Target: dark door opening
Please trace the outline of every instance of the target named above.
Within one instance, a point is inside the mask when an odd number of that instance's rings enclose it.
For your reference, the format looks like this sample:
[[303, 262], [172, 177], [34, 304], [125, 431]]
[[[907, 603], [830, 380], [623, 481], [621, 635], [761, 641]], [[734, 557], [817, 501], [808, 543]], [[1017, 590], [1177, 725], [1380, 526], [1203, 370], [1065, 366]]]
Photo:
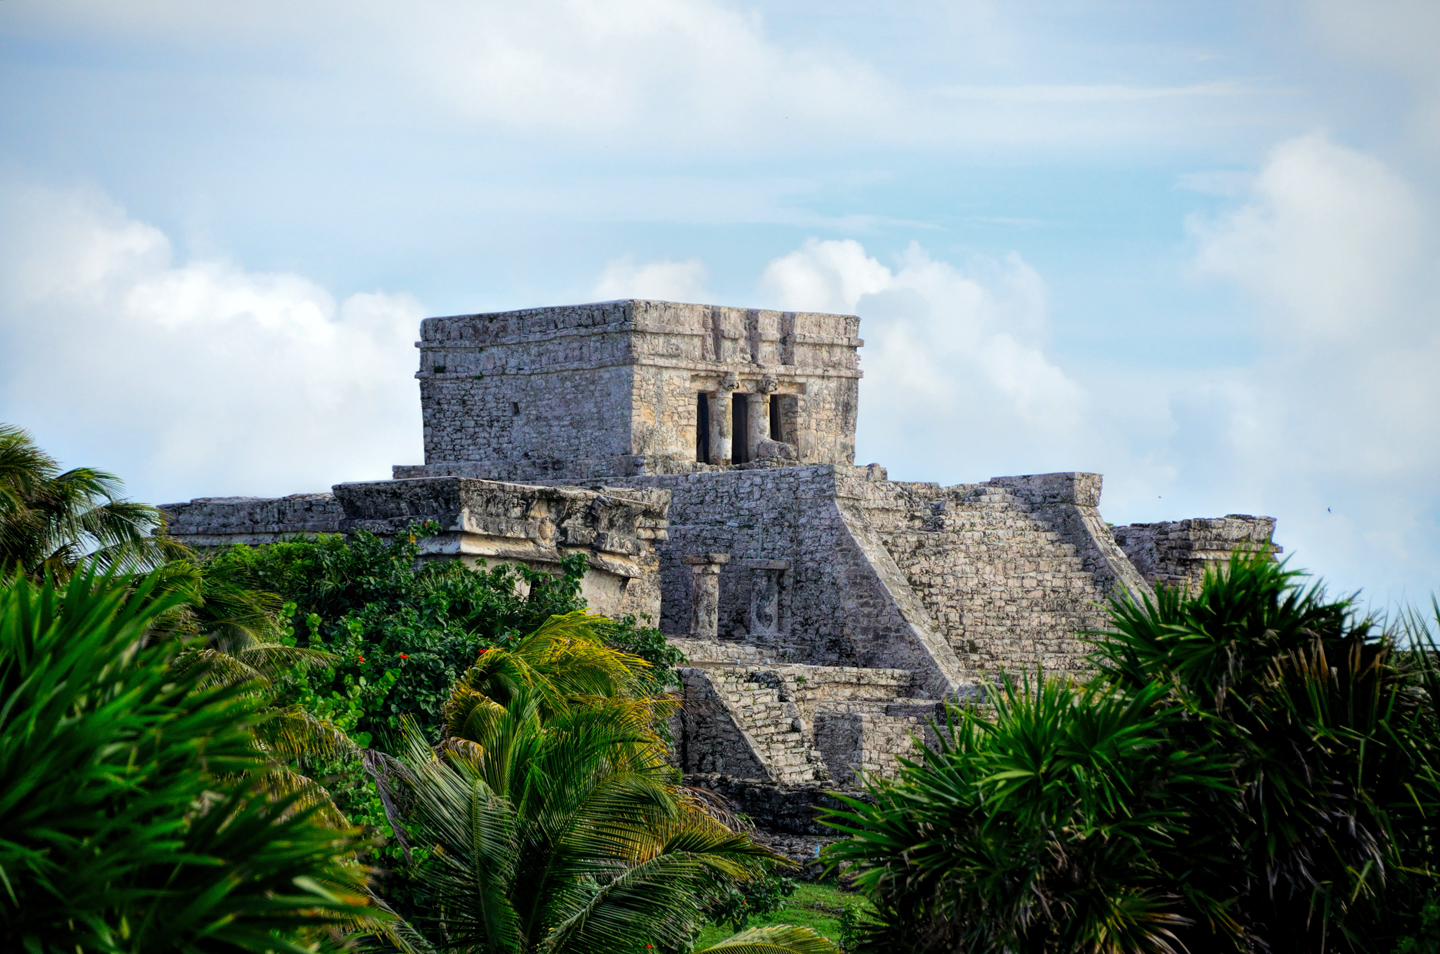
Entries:
[[777, 394], [772, 394], [769, 399], [769, 436], [772, 441], [783, 442], [782, 401], [781, 396]]
[[696, 461], [704, 463], [710, 463], [710, 420], [708, 395], [704, 392], [698, 392], [696, 435]]
[[746, 395], [735, 393], [732, 397], [732, 462], [738, 464], [750, 461], [748, 450], [749, 423], [748, 418], [748, 400]]

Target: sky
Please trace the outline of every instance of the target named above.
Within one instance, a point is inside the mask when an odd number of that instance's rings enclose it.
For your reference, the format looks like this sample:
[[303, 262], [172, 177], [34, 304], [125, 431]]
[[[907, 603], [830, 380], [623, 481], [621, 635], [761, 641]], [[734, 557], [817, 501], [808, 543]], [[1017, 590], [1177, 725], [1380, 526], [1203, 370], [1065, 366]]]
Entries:
[[1440, 587], [1440, 48], [1440, 4], [1418, 0], [1035, 0], [927, 2], [648, 0], [251, 0], [3, 0], [0, 4], [0, 421], [23, 426], [66, 464], [108, 468], [142, 501], [311, 492], [423, 460], [414, 343], [421, 317], [633, 297], [859, 314], [864, 341], [857, 463], [882, 462], [893, 478], [967, 484], [1002, 475], [1081, 470], [1105, 475], [1101, 511], [1112, 524], [1240, 513], [1272, 515], [1291, 563], [1378, 607], [1427, 602]]

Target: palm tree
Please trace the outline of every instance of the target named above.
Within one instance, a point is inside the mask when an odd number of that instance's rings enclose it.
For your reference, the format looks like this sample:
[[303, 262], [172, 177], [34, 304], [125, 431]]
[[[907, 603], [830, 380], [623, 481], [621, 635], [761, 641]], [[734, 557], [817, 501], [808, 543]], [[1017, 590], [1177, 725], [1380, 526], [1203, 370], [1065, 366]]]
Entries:
[[[554, 618], [511, 650], [491, 650], [459, 681], [445, 710], [447, 738], [434, 750], [412, 724], [403, 756], [381, 774], [384, 800], [394, 811], [395, 830], [415, 849], [417, 875], [432, 893], [432, 904], [414, 917], [415, 949], [476, 954], [620, 954], [681, 950], [691, 939], [702, 903], [717, 884], [746, 878], [783, 859], [728, 828], [679, 784], [655, 727], [674, 704], [667, 699], [628, 697], [646, 663], [605, 647], [591, 632], [583, 613]], [[836, 954], [832, 944], [807, 929], [781, 926], [746, 931], [708, 950], [736, 954]]]
[[[288, 672], [325, 666], [334, 660], [329, 652], [284, 644], [278, 615], [283, 605], [279, 596], [250, 588], [231, 565], [220, 561], [180, 559], [165, 564], [156, 573], [163, 587], [181, 599], [155, 622], [157, 631], [186, 640], [187, 648], [176, 656], [173, 667], [183, 675], [193, 675], [204, 688], [230, 686], [268, 700], [272, 685]], [[304, 766], [336, 760], [353, 760], [358, 767], [363, 750], [338, 727], [297, 705], [281, 706], [267, 705], [252, 734], [266, 761], [256, 776], [258, 786], [275, 798], [295, 798], [300, 806], [313, 807], [327, 823], [342, 828], [349, 824], [324, 787], [301, 771]]]
[[81, 950], [124, 954], [313, 951], [328, 927], [340, 929], [388, 918], [368, 900], [365, 869], [347, 859], [363, 844], [354, 831], [326, 826], [294, 797], [273, 799], [254, 784], [265, 763], [255, 744], [254, 729], [267, 720], [263, 699], [236, 686], [205, 686], [198, 670], [178, 673], [173, 663], [183, 644], [157, 634], [155, 626], [184, 596], [165, 589], [158, 574], [124, 581], [82, 572], [63, 586], [16, 577], [0, 585], [0, 824], [0, 949], [51, 954]]
[[1132, 697], [1056, 679], [1041, 680], [1038, 685], [1006, 683], [993, 697], [993, 719], [971, 710], [957, 711], [937, 735], [937, 746], [904, 763], [896, 780], [867, 779], [870, 799], [842, 798], [850, 807], [830, 812], [825, 823], [852, 837], [826, 849], [830, 864], [846, 863], [875, 906], [877, 914], [861, 925], [859, 952], [1059, 952], [1179, 954], [1187, 949], [1177, 935], [1198, 916], [1225, 917], [1225, 907], [1199, 892], [1184, 903], [1173, 889], [1172, 873], [1196, 867], [1175, 844], [1214, 791], [1225, 790], [1228, 764], [1210, 755], [1167, 749], [1167, 735], [1179, 714], [1159, 704], [1164, 689], [1148, 688]]
[[847, 863], [878, 909], [859, 951], [1089, 952], [1264, 951], [1283, 954], [1328, 950], [1390, 954], [1403, 934], [1417, 932], [1440, 879], [1433, 862], [1440, 839], [1440, 686], [1429, 628], [1413, 615], [1405, 620], [1414, 643], [1408, 652], [1348, 600], [1336, 600], [1265, 557], [1237, 555], [1195, 594], [1163, 589], [1137, 603], [1123, 596], [1110, 604], [1110, 628], [1094, 640], [1095, 676], [1082, 686], [1051, 680], [997, 692], [992, 721], [967, 712], [892, 783], [871, 780], [871, 798], [830, 814], [828, 823], [853, 837], [828, 849], [831, 863]]
[[185, 550], [163, 536], [164, 516], [158, 509], [123, 498], [123, 484], [112, 474], [85, 466], [62, 472], [58, 462], [39, 448], [29, 434], [18, 427], [0, 424], [0, 575], [18, 571], [38, 577], [47, 572], [61, 579], [69, 576], [83, 560], [103, 569], [149, 570]]

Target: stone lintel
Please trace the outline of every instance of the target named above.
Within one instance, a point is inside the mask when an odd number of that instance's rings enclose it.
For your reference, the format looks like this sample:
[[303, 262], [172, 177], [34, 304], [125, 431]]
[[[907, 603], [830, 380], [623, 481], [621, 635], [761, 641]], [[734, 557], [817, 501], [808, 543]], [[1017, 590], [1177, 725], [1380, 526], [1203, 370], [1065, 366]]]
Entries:
[[745, 568], [755, 570], [788, 570], [791, 566], [791, 562], [787, 560], [774, 560], [754, 559], [741, 561], [740, 565]]
[[707, 553], [682, 556], [679, 560], [684, 564], [693, 566], [710, 565], [721, 565], [729, 563], [731, 559], [731, 555], [727, 553]]

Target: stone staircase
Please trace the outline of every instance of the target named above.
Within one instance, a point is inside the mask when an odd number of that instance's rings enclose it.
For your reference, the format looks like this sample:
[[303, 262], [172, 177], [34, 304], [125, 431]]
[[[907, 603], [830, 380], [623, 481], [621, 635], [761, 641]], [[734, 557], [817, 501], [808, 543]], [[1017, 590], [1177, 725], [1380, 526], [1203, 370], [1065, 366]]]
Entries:
[[909, 670], [808, 665], [766, 655], [773, 651], [737, 642], [673, 639], [691, 660], [680, 672], [686, 701], [681, 711], [682, 767], [687, 773], [713, 773], [785, 783], [828, 782], [842, 788], [857, 788], [860, 772], [889, 776], [897, 769], [897, 758], [914, 750], [913, 736], [925, 737], [927, 719], [943, 719], [943, 706], [938, 700], [913, 698], [914, 675]]
[[1045, 511], [1003, 485], [992, 483], [944, 487], [934, 484], [890, 482], [866, 501], [866, 513], [911, 587], [965, 667], [979, 677], [983, 673], [1033, 671], [1037, 663], [1053, 673], [1083, 666], [1085, 646], [1076, 633], [1103, 625], [1106, 591], [1066, 531]]

